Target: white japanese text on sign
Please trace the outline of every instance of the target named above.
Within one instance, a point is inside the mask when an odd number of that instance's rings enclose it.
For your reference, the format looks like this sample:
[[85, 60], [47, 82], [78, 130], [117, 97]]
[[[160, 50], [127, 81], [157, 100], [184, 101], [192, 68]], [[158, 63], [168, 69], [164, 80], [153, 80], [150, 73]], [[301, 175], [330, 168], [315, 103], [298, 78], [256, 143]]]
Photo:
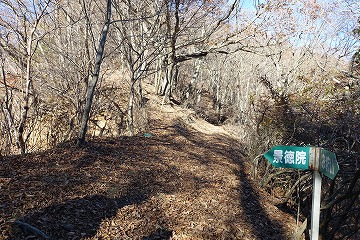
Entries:
[[280, 150], [274, 150], [274, 155], [273, 153], [274, 160], [273, 158], [273, 163], [279, 163], [295, 165], [306, 165], [307, 161], [306, 162], [307, 157], [307, 153], [304, 151], [298, 151], [284, 150], [286, 151]]

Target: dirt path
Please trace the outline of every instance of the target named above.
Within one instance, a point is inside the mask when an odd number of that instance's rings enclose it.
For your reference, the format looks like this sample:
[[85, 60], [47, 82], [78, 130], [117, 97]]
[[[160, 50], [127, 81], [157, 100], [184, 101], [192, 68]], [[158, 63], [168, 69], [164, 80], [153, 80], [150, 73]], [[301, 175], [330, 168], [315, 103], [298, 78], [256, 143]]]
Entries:
[[126, 137], [107, 139], [95, 139], [79, 150], [70, 143], [51, 150], [22, 157], [12, 157], [4, 159], [0, 167], [0, 239], [37, 239], [33, 233], [22, 230], [14, 221], [19, 220], [32, 225], [54, 239], [278, 239], [289, 239], [295, 229], [292, 217], [274, 207], [276, 200], [256, 187], [250, 178], [246, 159], [241, 152], [241, 144], [221, 127], [217, 127], [195, 117], [191, 111], [169, 106], [158, 107], [159, 99], [151, 96], [148, 103], [149, 129], [150, 137], [146, 137], [142, 134], [134, 137]]

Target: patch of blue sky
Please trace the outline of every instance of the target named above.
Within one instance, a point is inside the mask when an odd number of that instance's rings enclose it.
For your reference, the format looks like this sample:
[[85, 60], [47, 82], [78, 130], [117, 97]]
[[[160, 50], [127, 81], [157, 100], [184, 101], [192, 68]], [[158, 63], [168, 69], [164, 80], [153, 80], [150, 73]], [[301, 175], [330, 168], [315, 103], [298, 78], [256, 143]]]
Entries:
[[[236, 22], [232, 21], [233, 24], [242, 24], [241, 19], [248, 20], [260, 10], [272, 21], [262, 27], [268, 36], [274, 36], [278, 34], [282, 34], [287, 36], [288, 40], [294, 48], [299, 48], [308, 47], [320, 52], [325, 50], [329, 54], [347, 58], [353, 54], [360, 46], [359, 38], [355, 36], [352, 31], [358, 26], [358, 19], [360, 19], [360, 4], [358, 0], [317, 0], [312, 1], [308, 0], [290, 1], [286, 1], [243, 0], [239, 2], [240, 15]], [[257, 19], [259, 23], [263, 19]], [[269, 8], [266, 6], [274, 6]]]

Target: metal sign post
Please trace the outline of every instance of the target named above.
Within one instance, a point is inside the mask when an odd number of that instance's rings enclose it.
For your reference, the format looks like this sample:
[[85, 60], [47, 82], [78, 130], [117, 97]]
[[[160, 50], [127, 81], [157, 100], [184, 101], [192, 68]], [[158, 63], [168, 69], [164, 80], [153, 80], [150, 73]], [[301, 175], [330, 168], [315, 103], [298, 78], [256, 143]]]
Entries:
[[310, 234], [311, 236], [311, 240], [318, 240], [319, 236], [320, 213], [321, 191], [321, 181], [322, 181], [320, 173], [319, 173], [321, 157], [321, 148], [316, 147], [312, 147], [310, 153], [310, 167], [313, 171], [313, 188], [312, 201], [311, 222], [311, 230]]
[[319, 172], [314, 170], [313, 175], [313, 186], [312, 205], [311, 224], [311, 240], [318, 240], [319, 236], [319, 231], [320, 215], [320, 211], [321, 191], [321, 176]]
[[311, 224], [311, 240], [318, 240], [319, 238], [320, 208], [321, 196], [321, 177], [320, 172], [331, 179], [334, 179], [339, 169], [339, 168], [335, 154], [319, 147], [309, 147], [287, 146], [275, 146], [263, 155], [274, 167], [289, 168], [308, 170], [313, 170], [313, 190], [312, 201]]

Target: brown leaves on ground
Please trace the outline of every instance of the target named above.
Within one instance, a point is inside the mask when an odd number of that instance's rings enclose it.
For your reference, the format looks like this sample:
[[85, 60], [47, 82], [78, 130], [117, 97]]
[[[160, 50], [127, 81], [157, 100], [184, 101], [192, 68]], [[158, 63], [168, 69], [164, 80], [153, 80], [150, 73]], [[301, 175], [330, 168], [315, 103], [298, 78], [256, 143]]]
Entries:
[[56, 148], [40, 153], [8, 157], [2, 160], [0, 167], [0, 239], [38, 239], [33, 233], [13, 222], [17, 220], [27, 223], [54, 239], [289, 239], [295, 229], [293, 217], [275, 208], [276, 200], [259, 189], [250, 178], [246, 159], [241, 152], [241, 145], [220, 127], [215, 127], [198, 119], [187, 121], [188, 112], [164, 106], [164, 109], [150, 112], [150, 132], [152, 137], [139, 136], [104, 139], [94, 139], [81, 148], [77, 148], [71, 143], [66, 143]]

